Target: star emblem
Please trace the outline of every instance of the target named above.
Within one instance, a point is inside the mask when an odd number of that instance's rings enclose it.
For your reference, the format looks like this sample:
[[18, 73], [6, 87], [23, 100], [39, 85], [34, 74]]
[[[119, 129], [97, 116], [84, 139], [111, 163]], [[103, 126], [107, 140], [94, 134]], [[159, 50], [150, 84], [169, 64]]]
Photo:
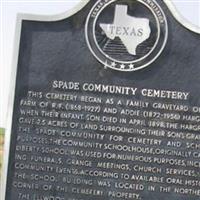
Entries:
[[112, 67], [116, 67], [117, 64], [114, 62], [112, 62], [111, 65]]
[[108, 64], [107, 59], [104, 64], [104, 69], [107, 69], [108, 68]]
[[121, 69], [125, 69], [125, 65], [123, 64], [121, 64], [120, 67]]
[[134, 69], [134, 65], [132, 64], [130, 64], [129, 67], [130, 69]]

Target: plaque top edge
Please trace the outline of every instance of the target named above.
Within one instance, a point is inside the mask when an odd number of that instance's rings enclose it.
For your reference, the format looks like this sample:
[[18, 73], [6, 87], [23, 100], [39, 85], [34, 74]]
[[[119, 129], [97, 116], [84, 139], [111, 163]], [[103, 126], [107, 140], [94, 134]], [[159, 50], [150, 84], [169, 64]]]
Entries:
[[[81, 0], [78, 4], [71, 9], [63, 13], [54, 15], [39, 15], [23, 13], [18, 13], [17, 18], [20, 23], [22, 20], [45, 21], [57, 21], [65, 19], [75, 14], [87, 5], [90, 1], [91, 0]], [[175, 19], [183, 26], [189, 30], [196, 33], [200, 34], [200, 27], [196, 26], [198, 25], [193, 24], [182, 15], [177, 9], [172, 0], [163, 0], [163, 1], [166, 5]]]

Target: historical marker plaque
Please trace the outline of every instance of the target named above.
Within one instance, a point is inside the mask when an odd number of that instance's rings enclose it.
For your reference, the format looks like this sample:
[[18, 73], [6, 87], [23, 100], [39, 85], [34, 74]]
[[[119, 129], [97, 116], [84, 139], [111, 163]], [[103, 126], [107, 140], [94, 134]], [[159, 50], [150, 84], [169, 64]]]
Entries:
[[169, 1], [153, 0], [92, 0], [82, 2], [77, 8], [59, 18], [43, 18], [24, 15], [19, 19], [17, 36], [20, 41], [16, 62], [17, 68], [14, 103], [10, 133], [10, 150], [4, 189], [2, 197], [6, 200], [123, 200], [127, 199], [134, 200], [198, 200], [200, 196], [200, 43], [199, 30], [181, 20]]

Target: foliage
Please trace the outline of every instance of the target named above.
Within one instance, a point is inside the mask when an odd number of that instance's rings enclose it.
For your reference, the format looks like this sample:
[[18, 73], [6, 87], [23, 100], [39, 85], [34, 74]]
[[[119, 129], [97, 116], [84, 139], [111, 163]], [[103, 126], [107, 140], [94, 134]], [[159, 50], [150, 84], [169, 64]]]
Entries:
[[4, 136], [5, 130], [1, 128], [0, 129], [0, 175], [1, 177], [1, 172], [3, 157], [3, 152], [4, 140]]

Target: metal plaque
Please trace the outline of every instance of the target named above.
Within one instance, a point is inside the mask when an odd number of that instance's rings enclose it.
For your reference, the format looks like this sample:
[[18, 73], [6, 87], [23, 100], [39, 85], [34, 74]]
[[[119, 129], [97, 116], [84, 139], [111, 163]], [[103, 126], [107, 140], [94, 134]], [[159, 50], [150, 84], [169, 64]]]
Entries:
[[200, 200], [200, 194], [200, 34], [200, 29], [183, 20], [169, 0], [83, 0], [77, 7], [59, 16], [50, 17], [26, 15], [18, 15], [15, 43], [15, 51], [13, 61], [13, 83], [6, 139], [3, 183], [1, 193], [2, 200], [134, 200]]

